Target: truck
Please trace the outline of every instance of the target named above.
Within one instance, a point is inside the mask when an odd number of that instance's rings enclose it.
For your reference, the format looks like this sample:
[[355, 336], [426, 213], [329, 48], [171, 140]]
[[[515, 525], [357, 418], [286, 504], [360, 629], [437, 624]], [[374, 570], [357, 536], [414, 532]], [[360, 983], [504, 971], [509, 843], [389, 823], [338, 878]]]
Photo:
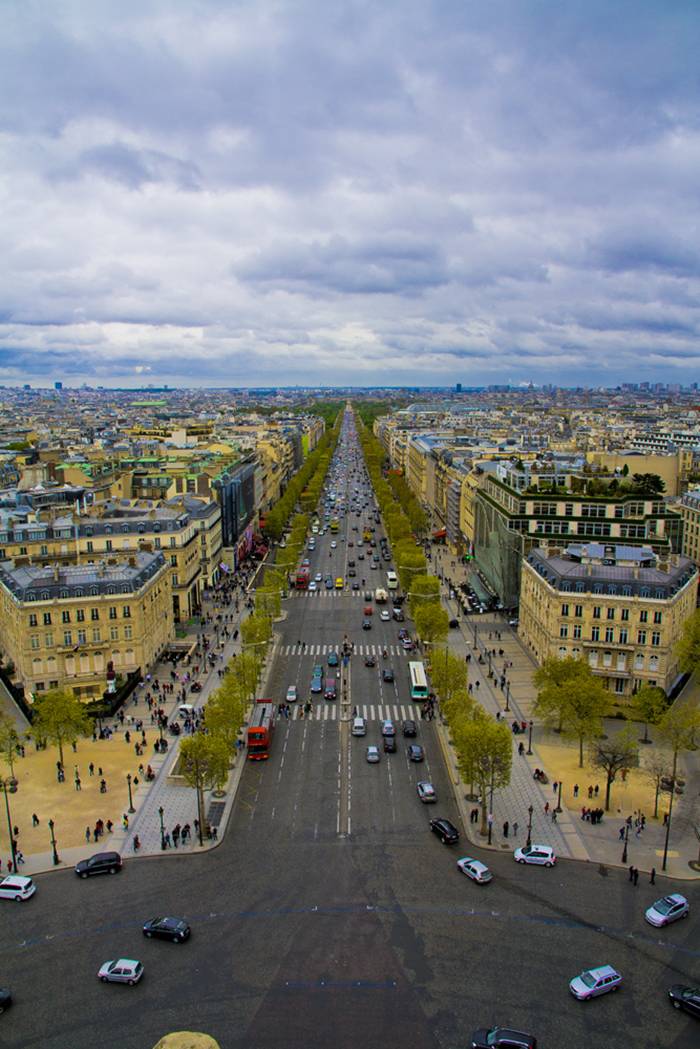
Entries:
[[388, 600], [388, 594], [386, 590], [382, 588], [378, 588], [375, 592], [374, 598], [376, 604], [385, 604]]
[[310, 574], [309, 568], [304, 566], [298, 569], [295, 576], [295, 589], [307, 589], [309, 584]]
[[249, 760], [268, 760], [275, 721], [275, 714], [276, 706], [272, 700], [258, 700], [254, 706], [250, 722], [247, 731], [247, 755]]

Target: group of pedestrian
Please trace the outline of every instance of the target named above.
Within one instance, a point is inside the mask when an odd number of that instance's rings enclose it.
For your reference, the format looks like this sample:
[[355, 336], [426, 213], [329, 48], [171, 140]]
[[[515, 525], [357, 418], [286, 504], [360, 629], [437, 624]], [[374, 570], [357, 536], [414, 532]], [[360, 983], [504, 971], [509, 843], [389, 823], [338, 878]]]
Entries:
[[604, 809], [600, 808], [596, 808], [594, 809], [583, 806], [581, 812], [581, 820], [587, 821], [593, 824], [601, 824], [604, 814]]

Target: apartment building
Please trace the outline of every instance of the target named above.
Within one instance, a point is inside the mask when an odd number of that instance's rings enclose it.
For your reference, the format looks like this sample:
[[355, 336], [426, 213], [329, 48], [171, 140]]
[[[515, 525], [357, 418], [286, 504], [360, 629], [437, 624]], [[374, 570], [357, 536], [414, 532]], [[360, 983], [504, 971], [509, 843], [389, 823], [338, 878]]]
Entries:
[[531, 550], [522, 564], [519, 635], [540, 664], [548, 657], [583, 657], [614, 695], [630, 697], [643, 684], [658, 685], [669, 695], [680, 675], [674, 650], [686, 619], [696, 610], [699, 570], [689, 559], [675, 554], [663, 560], [650, 547], [593, 543], [570, 544], [563, 549], [544, 547]]
[[700, 565], [700, 487], [686, 493], [675, 506], [683, 519], [683, 538], [682, 549], [683, 555], [691, 559], [696, 565]]
[[122, 563], [112, 559], [95, 564], [71, 566], [43, 566], [11, 561], [0, 562], [0, 642], [5, 664], [14, 663], [15, 679], [30, 693], [38, 694], [52, 688], [70, 686], [81, 699], [98, 698], [104, 692], [109, 661], [118, 675], [152, 665], [174, 636], [170, 569], [162, 552], [141, 552]]

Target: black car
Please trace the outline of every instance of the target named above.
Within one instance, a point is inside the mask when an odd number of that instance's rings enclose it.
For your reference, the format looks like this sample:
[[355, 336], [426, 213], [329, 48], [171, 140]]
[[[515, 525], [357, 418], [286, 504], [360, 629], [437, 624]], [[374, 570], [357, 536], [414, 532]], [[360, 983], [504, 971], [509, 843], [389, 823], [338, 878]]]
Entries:
[[388, 682], [390, 683], [394, 682], [394, 672], [392, 668], [384, 668], [382, 672], [382, 678], [384, 682]]
[[373, 595], [372, 591], [368, 590], [367, 589], [364, 593], [364, 600], [366, 601], [370, 601], [373, 599]]
[[471, 1045], [472, 1049], [491, 1049], [491, 1047], [507, 1047], [507, 1049], [537, 1049], [537, 1039], [533, 1036], [512, 1029], [499, 1027], [488, 1029], [482, 1028], [475, 1031], [472, 1036]]
[[356, 577], [356, 569], [354, 568], [349, 568], [347, 573], [349, 577]]
[[432, 818], [429, 823], [431, 829], [441, 840], [443, 844], [455, 844], [459, 839], [459, 833], [457, 829], [447, 818]]
[[190, 926], [182, 919], [174, 917], [156, 917], [146, 922], [143, 927], [143, 934], [148, 938], [154, 937], [169, 940], [176, 943], [182, 943], [189, 938], [191, 931]]
[[122, 860], [121, 855], [117, 852], [106, 852], [96, 854], [88, 859], [80, 861], [75, 868], [75, 873], [82, 878], [86, 878], [93, 875], [104, 874], [115, 874], [122, 869]]
[[371, 620], [369, 619], [364, 619], [362, 623], [362, 629], [365, 630], [371, 630], [372, 626]]
[[395, 736], [383, 736], [383, 748], [385, 752], [390, 753], [395, 753], [397, 748], [396, 740]]
[[393, 619], [398, 622], [405, 622], [405, 617], [403, 611], [399, 608], [393, 608], [392, 613]]
[[417, 731], [415, 720], [408, 719], [403, 721], [403, 737], [416, 737]]
[[11, 993], [8, 989], [4, 988], [0, 988], [0, 1014], [4, 1012], [12, 1003], [12, 997]]
[[450, 620], [449, 621], [449, 628], [453, 629], [458, 627], [460, 622], [456, 619], [452, 619]]
[[372, 655], [366, 655], [364, 663], [366, 667], [376, 667], [376, 658]]
[[422, 746], [416, 744], [412, 744], [408, 746], [406, 751], [409, 761], [414, 762], [422, 762], [424, 759], [424, 752]]
[[692, 987], [687, 985], [675, 984], [670, 987], [668, 992], [670, 1001], [674, 1008], [683, 1010], [696, 1017], [700, 1017], [700, 987]]

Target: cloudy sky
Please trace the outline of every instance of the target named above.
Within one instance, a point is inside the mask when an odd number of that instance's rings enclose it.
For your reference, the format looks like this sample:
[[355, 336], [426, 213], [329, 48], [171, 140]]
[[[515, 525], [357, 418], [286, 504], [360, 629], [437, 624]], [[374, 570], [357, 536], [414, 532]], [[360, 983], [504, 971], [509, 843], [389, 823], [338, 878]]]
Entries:
[[700, 379], [700, 5], [695, 0], [128, 0], [3, 0], [0, 4], [0, 383], [140, 385], [432, 384], [514, 382], [602, 385], [641, 380], [688, 382]]

